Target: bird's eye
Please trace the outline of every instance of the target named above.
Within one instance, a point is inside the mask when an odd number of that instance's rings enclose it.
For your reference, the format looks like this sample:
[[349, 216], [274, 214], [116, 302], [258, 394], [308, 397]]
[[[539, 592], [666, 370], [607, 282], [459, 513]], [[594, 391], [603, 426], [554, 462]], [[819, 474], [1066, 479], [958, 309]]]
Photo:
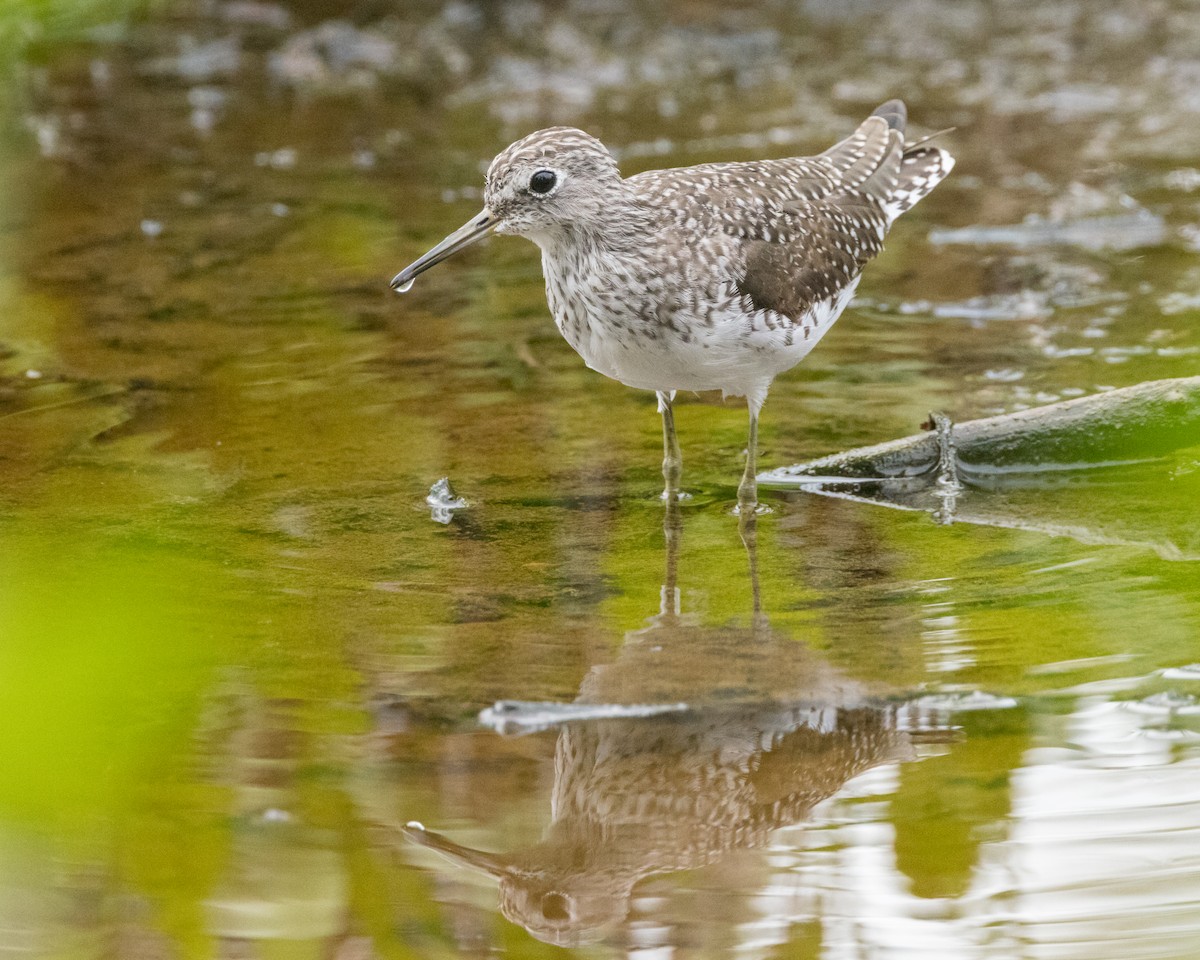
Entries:
[[553, 921], [571, 920], [570, 902], [568, 898], [560, 893], [551, 892], [544, 895], [542, 899], [542, 912], [545, 919]]
[[533, 192], [539, 194], [546, 194], [553, 190], [557, 183], [557, 175], [552, 171], [543, 169], [534, 172], [530, 178], [529, 185], [529, 189]]

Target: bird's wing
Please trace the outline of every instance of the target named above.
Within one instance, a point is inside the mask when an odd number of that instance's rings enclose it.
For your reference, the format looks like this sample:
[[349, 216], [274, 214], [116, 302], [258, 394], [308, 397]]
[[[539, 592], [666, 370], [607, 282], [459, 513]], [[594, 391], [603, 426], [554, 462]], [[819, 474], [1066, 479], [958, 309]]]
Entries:
[[729, 272], [722, 280], [732, 282], [752, 309], [770, 311], [798, 324], [815, 305], [843, 291], [879, 251], [890, 220], [887, 204], [896, 191], [903, 150], [904, 107], [899, 101], [888, 101], [862, 123], [853, 134], [818, 156], [737, 163], [721, 163], [649, 172], [629, 178], [630, 183], [664, 219], [665, 228], [687, 238], [707, 237], [727, 254], [711, 258]]
[[629, 177], [627, 181], [640, 197], [664, 216], [679, 222], [699, 218], [703, 226], [717, 217], [726, 219], [749, 215], [764, 204], [777, 205], [799, 200], [809, 200], [828, 196], [837, 189], [837, 171], [822, 158], [808, 157], [742, 162], [710, 163], [687, 167], [648, 171]]
[[739, 223], [732, 233], [741, 241], [740, 272], [735, 278], [738, 291], [758, 309], [772, 311], [799, 323], [818, 303], [836, 296], [856, 279], [865, 264], [880, 252], [890, 219], [887, 204], [896, 189], [903, 150], [904, 107], [899, 101], [889, 101], [859, 126], [855, 133], [817, 157], [781, 161], [805, 173], [816, 166], [828, 170], [829, 188], [821, 194], [771, 205]]
[[747, 298], [755, 309], [772, 311], [796, 323], [801, 322], [817, 304], [836, 296], [856, 279], [865, 264], [881, 251], [887, 223], [886, 213], [878, 203], [847, 198], [832, 199], [790, 205], [756, 224], [753, 231], [741, 231], [734, 281], [739, 294]]
[[863, 193], [885, 204], [896, 186], [904, 140], [905, 110], [902, 101], [892, 100], [882, 105], [848, 137], [816, 156], [744, 162], [709, 163], [688, 167], [648, 171], [629, 177], [627, 182], [640, 194], [662, 210], [673, 211], [681, 217], [694, 217], [696, 207], [710, 206], [723, 214], [750, 209], [760, 204], [783, 205], [801, 200], [814, 201], [850, 192]]
[[886, 197], [894, 187], [897, 168], [896, 158], [902, 153], [906, 123], [906, 108], [900, 100], [892, 100], [880, 106], [848, 137], [826, 150], [815, 159], [823, 162], [833, 169], [836, 180], [841, 188], [873, 188]]

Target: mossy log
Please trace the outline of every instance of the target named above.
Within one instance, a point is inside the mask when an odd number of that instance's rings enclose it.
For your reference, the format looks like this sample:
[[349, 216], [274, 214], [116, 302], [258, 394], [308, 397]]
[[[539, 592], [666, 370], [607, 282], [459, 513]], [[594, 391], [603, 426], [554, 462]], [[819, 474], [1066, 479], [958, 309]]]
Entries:
[[1155, 381], [989, 418], [958, 423], [869, 447], [860, 448], [764, 474], [759, 480], [773, 486], [806, 482], [804, 477], [878, 478], [882, 479], [936, 475], [946, 459], [948, 441], [953, 447], [953, 462], [961, 479], [983, 478], [990, 474], [1037, 472], [1139, 462], [1165, 456], [1200, 443], [1200, 377]]
[[1086, 542], [1150, 548], [1167, 559], [1200, 560], [1200, 377], [1152, 382], [996, 417], [954, 424], [939, 414], [932, 415], [934, 430], [869, 447], [861, 448], [759, 475], [761, 485], [929, 513], [940, 523], [968, 523], [1032, 530]]

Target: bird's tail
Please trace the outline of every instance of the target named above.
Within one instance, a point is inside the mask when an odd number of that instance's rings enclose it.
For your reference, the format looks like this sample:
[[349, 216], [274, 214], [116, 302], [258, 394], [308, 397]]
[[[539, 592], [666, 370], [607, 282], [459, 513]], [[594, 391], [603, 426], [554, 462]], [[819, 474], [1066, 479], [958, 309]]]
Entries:
[[903, 140], [907, 122], [907, 111], [904, 103], [897, 99], [882, 103], [853, 134], [819, 155], [834, 169], [841, 185], [873, 196], [881, 203], [890, 223], [930, 192], [953, 168], [955, 160], [946, 150], [928, 145], [929, 137], [906, 145]]
[[890, 194], [885, 204], [885, 209], [890, 220], [894, 220], [924, 197], [949, 174], [956, 161], [946, 150], [923, 144], [907, 147], [901, 157], [901, 164], [895, 189]]

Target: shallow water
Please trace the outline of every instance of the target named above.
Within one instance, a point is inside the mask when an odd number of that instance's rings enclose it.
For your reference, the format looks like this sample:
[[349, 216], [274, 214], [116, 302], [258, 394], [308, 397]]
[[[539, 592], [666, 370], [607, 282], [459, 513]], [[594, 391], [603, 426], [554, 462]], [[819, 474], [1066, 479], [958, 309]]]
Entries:
[[0, 788], [0, 956], [71, 958], [561, 956], [548, 940], [589, 956], [1197, 958], [1200, 947], [1200, 583], [1191, 500], [1200, 453], [1042, 493], [966, 491], [956, 516], [1008, 516], [995, 527], [795, 491], [772, 491], [749, 550], [731, 513], [745, 441], [745, 408], [706, 397], [676, 406], [689, 499], [664, 518], [655, 400], [591, 374], [552, 329], [533, 245], [500, 237], [435, 269], [398, 299], [388, 278], [477, 210], [482, 163], [517, 134], [558, 121], [588, 127], [614, 146], [625, 170], [822, 149], [886, 96], [904, 94], [918, 135], [951, 126], [957, 171], [896, 228], [852, 307], [801, 368], [777, 381], [762, 418], [760, 465], [774, 468], [909, 434], [935, 409], [962, 421], [1200, 370], [1199, 20], [1186, 4], [911, 3], [729, 8], [702, 3], [416, 4], [391, 17], [369, 5], [161, 4], [128, 21], [128, 4], [96, 2], [1, 33], [8, 72], [0, 163]]

